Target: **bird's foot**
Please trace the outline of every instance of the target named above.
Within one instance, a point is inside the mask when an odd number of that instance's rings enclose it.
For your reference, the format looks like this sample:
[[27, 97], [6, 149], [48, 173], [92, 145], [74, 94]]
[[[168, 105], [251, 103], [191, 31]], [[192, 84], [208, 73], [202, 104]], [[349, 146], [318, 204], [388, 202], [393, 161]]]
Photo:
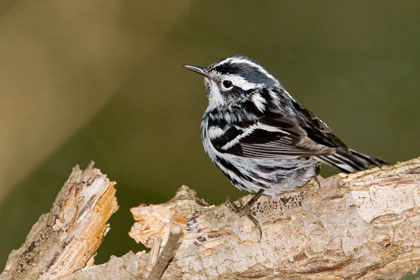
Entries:
[[249, 218], [258, 229], [259, 231], [259, 239], [263, 238], [262, 237], [262, 228], [258, 220], [252, 215], [251, 210], [251, 209], [253, 205], [259, 198], [263, 193], [265, 189], [260, 189], [248, 202], [247, 204], [243, 205], [242, 205], [241, 201], [239, 201], [239, 205], [232, 201], [228, 198], [225, 203], [226, 206], [232, 211], [242, 216], [244, 215]]

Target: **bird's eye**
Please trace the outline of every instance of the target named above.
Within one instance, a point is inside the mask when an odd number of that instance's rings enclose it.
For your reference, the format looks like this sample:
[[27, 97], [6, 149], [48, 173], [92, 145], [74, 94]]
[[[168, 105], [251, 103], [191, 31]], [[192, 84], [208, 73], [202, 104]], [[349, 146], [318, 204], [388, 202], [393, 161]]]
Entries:
[[223, 87], [227, 89], [233, 88], [232, 87], [233, 85], [231, 81], [227, 80], [224, 80], [222, 83]]

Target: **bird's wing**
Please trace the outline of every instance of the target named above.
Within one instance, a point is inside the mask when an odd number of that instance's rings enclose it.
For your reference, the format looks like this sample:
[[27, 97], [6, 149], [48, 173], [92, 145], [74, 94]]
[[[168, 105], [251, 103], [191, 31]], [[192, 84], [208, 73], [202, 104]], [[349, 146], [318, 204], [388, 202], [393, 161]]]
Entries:
[[240, 125], [231, 127], [218, 137], [211, 138], [212, 145], [220, 152], [232, 154], [245, 157], [264, 158], [278, 158], [286, 155], [297, 156], [312, 156], [329, 155], [335, 153], [335, 149], [319, 143], [310, 138], [307, 133], [296, 120], [293, 120], [280, 111], [273, 109], [268, 109], [263, 116], [258, 119], [247, 122], [241, 122]]
[[[219, 133], [217, 137], [210, 138], [213, 145], [219, 152], [226, 153], [249, 158], [281, 158], [285, 156], [301, 156], [306, 157], [313, 156], [319, 160], [335, 167], [345, 172], [352, 172], [386, 164], [386, 162], [374, 157], [368, 156], [350, 149], [339, 139], [325, 123], [297, 102], [291, 99], [287, 99], [287, 106], [292, 106], [293, 117], [278, 109], [274, 106], [268, 106], [262, 115], [253, 120], [243, 121], [236, 126], [231, 126], [228, 130], [223, 133]], [[286, 92], [278, 92], [279, 96]]]
[[348, 150], [347, 146], [339, 139], [325, 123], [297, 102], [292, 102], [294, 108], [298, 114], [299, 125], [306, 133], [309, 138], [315, 142], [322, 145], [330, 147], [343, 149]]
[[294, 101], [293, 105], [298, 115], [299, 125], [306, 133], [311, 140], [321, 145], [333, 148], [336, 153], [329, 155], [320, 155], [316, 157], [321, 161], [337, 168], [345, 172], [351, 172], [363, 170], [370, 168], [387, 164], [386, 162], [375, 157], [369, 156], [348, 148], [332, 131], [326, 124], [312, 113], [304, 108], [303, 106]]

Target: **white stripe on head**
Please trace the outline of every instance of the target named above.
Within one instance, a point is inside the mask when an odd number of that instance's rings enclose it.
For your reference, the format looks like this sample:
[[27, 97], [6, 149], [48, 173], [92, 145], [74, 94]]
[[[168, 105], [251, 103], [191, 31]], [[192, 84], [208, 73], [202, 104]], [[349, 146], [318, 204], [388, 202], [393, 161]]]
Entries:
[[213, 65], [212, 66], [212, 67], [216, 67], [218, 66], [226, 63], [239, 64], [244, 63], [242, 64], [247, 64], [258, 69], [258, 71], [262, 73], [274, 81], [275, 81], [275, 85], [281, 87], [281, 85], [276, 78], [267, 71], [267, 70], [257, 63], [248, 58], [241, 56], [232, 56], [234, 57], [229, 57]]

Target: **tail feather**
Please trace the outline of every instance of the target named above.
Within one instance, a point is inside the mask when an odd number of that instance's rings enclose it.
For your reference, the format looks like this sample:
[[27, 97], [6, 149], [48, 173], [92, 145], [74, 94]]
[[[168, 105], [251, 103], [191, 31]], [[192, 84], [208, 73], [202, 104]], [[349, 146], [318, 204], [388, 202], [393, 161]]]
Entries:
[[349, 173], [364, 170], [383, 165], [387, 165], [388, 164], [384, 161], [375, 157], [369, 156], [356, 151], [351, 149], [337, 149], [337, 152], [335, 154], [324, 156], [319, 157], [320, 161], [324, 162], [339, 169], [344, 172]]

